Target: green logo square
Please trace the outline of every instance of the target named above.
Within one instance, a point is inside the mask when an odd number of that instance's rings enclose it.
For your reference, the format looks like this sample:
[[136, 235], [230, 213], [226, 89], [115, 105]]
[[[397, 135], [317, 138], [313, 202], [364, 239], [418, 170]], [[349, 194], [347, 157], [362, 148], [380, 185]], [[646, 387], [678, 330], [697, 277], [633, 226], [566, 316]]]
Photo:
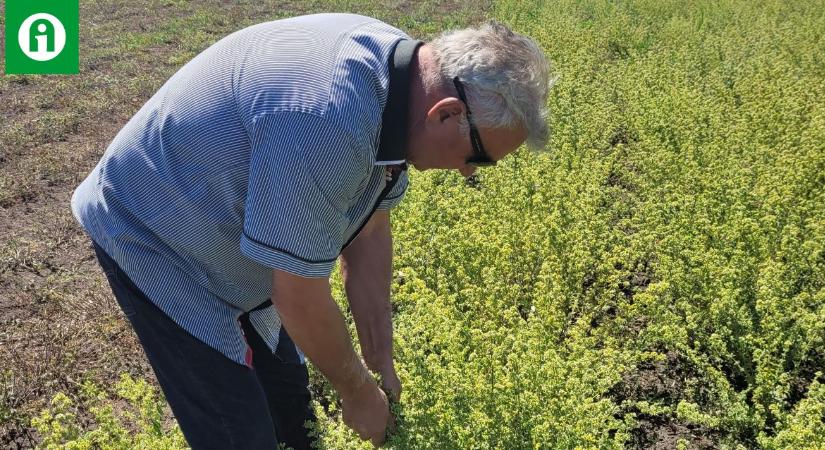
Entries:
[[6, 74], [79, 74], [79, 0], [6, 0], [5, 23], [5, 52]]

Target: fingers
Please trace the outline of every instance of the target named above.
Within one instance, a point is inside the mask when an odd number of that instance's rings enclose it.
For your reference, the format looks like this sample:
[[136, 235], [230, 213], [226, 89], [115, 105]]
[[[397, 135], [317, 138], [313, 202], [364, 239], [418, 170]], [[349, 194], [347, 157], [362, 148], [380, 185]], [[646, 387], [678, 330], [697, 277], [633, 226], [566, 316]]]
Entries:
[[342, 405], [344, 423], [354, 431], [363, 440], [368, 440], [378, 447], [385, 441], [388, 426], [391, 416], [388, 399], [384, 393], [374, 382], [369, 389], [364, 390], [360, 396], [344, 399]]
[[391, 368], [381, 374], [382, 388], [390, 400], [396, 403], [400, 401], [401, 389], [401, 383], [394, 369]]
[[393, 373], [384, 376], [382, 380], [382, 386], [385, 392], [390, 399], [396, 402], [399, 401], [400, 397], [401, 386], [400, 381], [396, 375]]
[[380, 447], [385, 442], [386, 436], [386, 432], [382, 432], [381, 434], [380, 432], [380, 436], [377, 436], [371, 440], [371, 443], [376, 447]]
[[355, 431], [359, 438], [364, 441], [371, 441], [375, 446], [380, 445], [384, 441], [386, 432], [381, 432], [380, 435], [375, 434], [371, 434], [366, 424], [348, 423], [347, 424], [345, 420], [345, 424]]
[[400, 402], [401, 387], [399, 383], [396, 385], [385, 385], [384, 387], [386, 394], [391, 402], [396, 403]]

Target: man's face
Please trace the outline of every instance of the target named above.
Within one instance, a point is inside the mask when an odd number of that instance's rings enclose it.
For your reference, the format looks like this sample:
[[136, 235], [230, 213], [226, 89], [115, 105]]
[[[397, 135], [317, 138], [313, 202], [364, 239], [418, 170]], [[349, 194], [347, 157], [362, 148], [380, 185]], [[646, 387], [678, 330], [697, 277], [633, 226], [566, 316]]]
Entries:
[[[466, 161], [474, 155], [468, 127], [460, 127], [459, 122], [463, 119], [466, 123], [466, 105], [455, 97], [448, 97], [435, 104], [428, 113], [421, 133], [411, 137], [407, 161], [419, 170], [438, 169], [456, 169], [465, 177], [472, 175], [477, 168]], [[479, 133], [484, 150], [492, 160], [499, 161], [520, 146], [527, 137], [526, 129], [492, 129], [478, 128]]]

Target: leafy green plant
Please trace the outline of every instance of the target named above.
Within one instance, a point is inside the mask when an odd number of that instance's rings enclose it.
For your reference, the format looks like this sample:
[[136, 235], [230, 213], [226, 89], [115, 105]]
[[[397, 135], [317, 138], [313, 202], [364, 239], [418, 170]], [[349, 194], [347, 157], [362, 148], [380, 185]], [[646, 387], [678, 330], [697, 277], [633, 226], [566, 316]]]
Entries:
[[155, 389], [144, 380], [136, 380], [124, 373], [115, 387], [116, 396], [110, 397], [92, 383], [86, 382], [82, 385], [80, 406], [91, 414], [94, 426], [90, 427], [81, 425], [78, 405], [63, 393], [59, 393], [52, 399], [49, 407], [32, 420], [32, 424], [42, 437], [42, 449], [71, 449], [75, 450], [92, 449], [122, 450], [133, 449], [162, 449], [171, 450], [188, 448], [177, 424], [165, 428], [163, 409], [165, 402]]

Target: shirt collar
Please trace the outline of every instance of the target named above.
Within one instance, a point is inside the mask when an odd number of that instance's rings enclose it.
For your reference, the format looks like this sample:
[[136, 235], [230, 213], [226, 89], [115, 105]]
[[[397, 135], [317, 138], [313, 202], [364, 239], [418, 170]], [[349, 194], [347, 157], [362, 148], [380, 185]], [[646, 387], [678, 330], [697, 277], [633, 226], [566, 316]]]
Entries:
[[415, 50], [424, 42], [416, 40], [402, 39], [395, 46], [389, 58], [389, 85], [386, 104], [382, 116], [382, 123], [376, 160], [375, 165], [384, 165], [403, 164], [406, 159], [410, 85], [410, 66]]

